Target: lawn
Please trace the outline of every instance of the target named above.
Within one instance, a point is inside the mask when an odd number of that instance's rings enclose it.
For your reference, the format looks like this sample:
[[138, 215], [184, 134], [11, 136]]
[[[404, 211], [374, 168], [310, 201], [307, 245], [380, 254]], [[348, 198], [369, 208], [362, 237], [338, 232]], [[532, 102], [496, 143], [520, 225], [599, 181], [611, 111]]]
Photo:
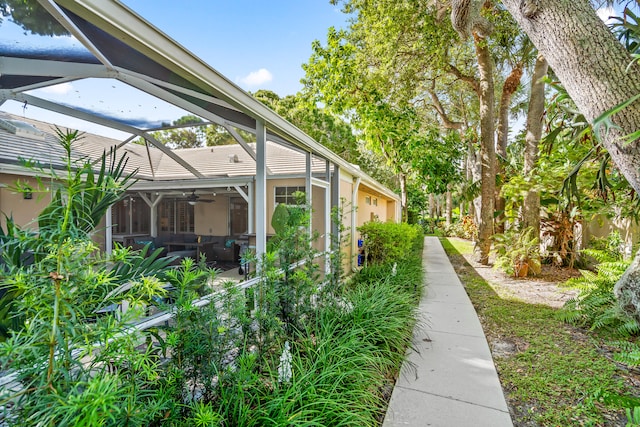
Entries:
[[443, 245], [462, 281], [474, 305], [494, 354], [494, 360], [516, 426], [565, 426], [569, 425], [610, 426], [626, 425], [625, 408], [638, 405], [637, 399], [628, 396], [638, 396], [637, 377], [634, 373], [613, 361], [606, 344], [611, 338], [571, 326], [560, 320], [558, 314], [559, 310], [542, 304], [533, 304], [497, 293], [494, 288], [497, 284], [487, 282], [471, 267], [463, 256], [472, 252], [472, 244], [466, 241], [442, 239]]

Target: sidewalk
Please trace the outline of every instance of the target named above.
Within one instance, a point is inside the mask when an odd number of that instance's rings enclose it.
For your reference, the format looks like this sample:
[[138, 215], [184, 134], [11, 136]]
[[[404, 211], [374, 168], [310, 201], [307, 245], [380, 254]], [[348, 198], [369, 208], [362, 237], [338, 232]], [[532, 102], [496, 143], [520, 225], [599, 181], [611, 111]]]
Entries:
[[461, 426], [512, 427], [512, 422], [487, 342], [475, 311], [437, 237], [426, 237], [423, 258], [425, 273], [425, 289], [419, 308], [421, 317], [414, 331], [413, 348], [409, 353], [393, 391], [383, 427], [413, 426], [418, 427], [428, 426], [443, 427]]

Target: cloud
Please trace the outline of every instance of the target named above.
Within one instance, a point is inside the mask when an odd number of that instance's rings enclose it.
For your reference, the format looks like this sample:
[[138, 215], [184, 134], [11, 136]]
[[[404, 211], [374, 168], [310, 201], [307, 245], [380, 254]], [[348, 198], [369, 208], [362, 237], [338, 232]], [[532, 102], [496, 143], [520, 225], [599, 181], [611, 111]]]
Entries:
[[607, 24], [614, 20], [610, 19], [610, 18], [614, 16], [618, 16], [617, 12], [612, 8], [614, 7], [604, 7], [606, 8], [601, 8], [597, 10], [597, 13], [600, 19]]
[[259, 70], [251, 72], [247, 76], [240, 78], [241, 82], [249, 86], [258, 86], [273, 80], [273, 76], [271, 72], [264, 68], [259, 69]]
[[41, 88], [41, 92], [42, 91], [46, 93], [51, 93], [61, 95], [67, 94], [73, 90], [73, 88], [72, 84], [67, 82], [68, 83], [63, 83], [52, 86]]

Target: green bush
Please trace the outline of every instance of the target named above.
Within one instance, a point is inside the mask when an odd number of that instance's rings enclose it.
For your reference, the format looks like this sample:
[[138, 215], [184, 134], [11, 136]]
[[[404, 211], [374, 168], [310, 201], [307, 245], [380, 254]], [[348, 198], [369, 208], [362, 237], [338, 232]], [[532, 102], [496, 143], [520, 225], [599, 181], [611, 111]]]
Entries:
[[604, 250], [587, 249], [581, 252], [600, 263], [596, 267], [596, 272], [581, 270], [581, 277], [568, 280], [564, 285], [579, 290], [578, 296], [567, 301], [560, 315], [562, 320], [595, 330], [606, 330], [626, 336], [640, 334], [640, 325], [637, 320], [623, 312], [613, 291], [616, 283], [631, 262], [619, 259], [619, 254]]
[[364, 268], [354, 279], [340, 300], [322, 303], [313, 317], [308, 318], [301, 329], [297, 329], [289, 336], [291, 360], [291, 378], [284, 382], [278, 373], [284, 342], [260, 368], [256, 363], [256, 358], [245, 354], [232, 375], [225, 375], [227, 380], [216, 403], [220, 414], [224, 415], [224, 426], [243, 426], [285, 425], [292, 426], [362, 426], [379, 425], [386, 405], [381, 391], [390, 385], [398, 372], [411, 338], [416, 319], [416, 309], [422, 274], [420, 257], [410, 256], [408, 260], [398, 264], [395, 269], [389, 264]]
[[[22, 228], [8, 220], [7, 230], [1, 233], [3, 249], [0, 271], [1, 286], [7, 290], [2, 302], [2, 314], [9, 318], [20, 318], [21, 322], [10, 324], [5, 321], [7, 338], [0, 346], [0, 367], [13, 373], [15, 380], [0, 390], [0, 399], [10, 424], [16, 426], [145, 426], [162, 416], [169, 401], [157, 387], [160, 365], [157, 356], [141, 334], [129, 332], [129, 322], [141, 312], [138, 308], [164, 293], [161, 282], [154, 277], [172, 260], [156, 260], [157, 253], [145, 261], [128, 250], [120, 248], [108, 256], [102, 254], [90, 237], [109, 206], [120, 198], [132, 177], [123, 175], [124, 161], [107, 163], [108, 155], [104, 154], [97, 174], [91, 161], [75, 162], [71, 159], [72, 145], [78, 138], [77, 132], [57, 132], [66, 154], [65, 172], [48, 171], [55, 185], [53, 198], [38, 218], [38, 233]], [[121, 317], [109, 309], [126, 300], [133, 308]], [[23, 262], [25, 253], [32, 254], [32, 262]]]
[[388, 222], [384, 223], [377, 221], [372, 221], [364, 224], [358, 228], [364, 242], [364, 247], [367, 258], [367, 262], [383, 264], [396, 262], [405, 258], [410, 254], [419, 249], [422, 242], [422, 233], [420, 227], [416, 225], [411, 225], [404, 223], [394, 223]]
[[464, 216], [458, 221], [456, 221], [449, 225], [443, 228], [445, 236], [450, 237], [457, 237], [469, 240], [474, 240], [477, 236], [477, 226], [472, 216]]

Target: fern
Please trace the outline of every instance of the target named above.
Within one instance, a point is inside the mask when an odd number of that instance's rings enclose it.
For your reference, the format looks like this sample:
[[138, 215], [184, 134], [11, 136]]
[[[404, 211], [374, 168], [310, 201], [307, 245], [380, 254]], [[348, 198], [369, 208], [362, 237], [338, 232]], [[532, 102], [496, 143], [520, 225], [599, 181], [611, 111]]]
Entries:
[[582, 252], [596, 260], [602, 261], [596, 267], [596, 272], [584, 270], [581, 277], [568, 280], [564, 285], [579, 291], [578, 296], [566, 302], [564, 307], [559, 315], [560, 319], [568, 323], [590, 328], [592, 330], [607, 330], [623, 336], [630, 336], [640, 334], [640, 325], [638, 321], [624, 313], [619, 307], [618, 303], [613, 291], [615, 284], [622, 275], [628, 266], [630, 262], [622, 261], [607, 251], [590, 249]]
[[618, 362], [626, 365], [630, 367], [635, 367], [640, 366], [640, 346], [636, 343], [631, 342], [627, 341], [617, 341], [610, 344], [616, 347], [621, 351], [614, 355], [614, 360]]

